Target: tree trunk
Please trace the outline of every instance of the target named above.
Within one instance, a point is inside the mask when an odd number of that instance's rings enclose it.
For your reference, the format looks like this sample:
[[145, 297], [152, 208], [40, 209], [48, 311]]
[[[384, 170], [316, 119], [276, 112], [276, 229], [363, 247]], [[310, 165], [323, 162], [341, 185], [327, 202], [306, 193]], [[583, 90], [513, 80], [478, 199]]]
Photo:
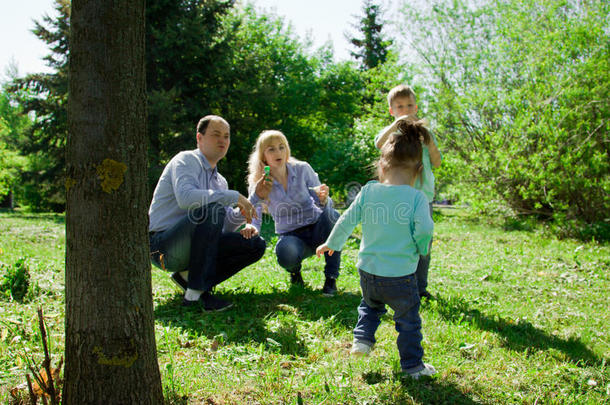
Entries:
[[146, 97], [145, 84], [145, 0], [72, 0], [71, 15], [67, 162], [66, 174], [67, 202], [66, 227], [66, 322], [64, 404], [161, 404], [163, 400], [156, 351], [147, 229]]

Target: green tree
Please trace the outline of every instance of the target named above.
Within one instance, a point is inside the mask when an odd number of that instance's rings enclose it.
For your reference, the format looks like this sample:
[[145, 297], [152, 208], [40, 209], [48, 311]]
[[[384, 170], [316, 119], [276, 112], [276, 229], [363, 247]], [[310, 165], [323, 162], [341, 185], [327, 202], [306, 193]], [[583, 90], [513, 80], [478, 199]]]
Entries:
[[[364, 84], [361, 73], [350, 63], [333, 63], [331, 50], [323, 49], [312, 54], [294, 36], [284, 24], [281, 18], [258, 14], [250, 6], [232, 15], [237, 22], [228, 22], [238, 28], [233, 32], [229, 47], [231, 54], [230, 64], [224, 70], [225, 76], [215, 85], [219, 96], [212, 111], [226, 117], [231, 124], [233, 136], [232, 144], [227, 158], [220, 163], [220, 170], [227, 178], [231, 186], [245, 192], [246, 162], [257, 135], [264, 129], [278, 129], [285, 133], [289, 140], [293, 154], [298, 158], [311, 162], [320, 174], [321, 178], [337, 190], [345, 181], [345, 176], [336, 176], [326, 159], [332, 156], [326, 151], [333, 148], [332, 157], [341, 152], [341, 140], [351, 138], [355, 119], [362, 114], [361, 97]], [[352, 158], [348, 155], [340, 160]]]
[[351, 52], [352, 57], [360, 61], [362, 70], [371, 69], [385, 62], [388, 55], [388, 50], [393, 41], [384, 38], [382, 31], [383, 27], [382, 12], [381, 7], [373, 2], [373, 0], [365, 0], [363, 4], [363, 10], [364, 16], [360, 18], [359, 25], [356, 26], [361, 36], [349, 38], [351, 44], [355, 46], [357, 50]]
[[502, 2], [482, 1], [478, 2], [454, 1], [449, 8], [444, 2], [435, 2], [426, 7], [405, 6], [403, 19], [413, 22], [403, 34], [411, 39], [410, 47], [417, 50], [420, 57], [422, 73], [432, 91], [431, 113], [438, 125], [445, 147], [461, 157], [463, 164], [462, 181], [481, 191], [476, 198], [489, 201], [499, 197], [516, 212], [544, 218], [552, 218], [576, 231], [580, 222], [590, 224], [588, 232], [601, 235], [608, 231], [608, 224], [603, 221], [610, 216], [610, 170], [608, 138], [610, 107], [605, 101], [610, 97], [609, 36], [607, 28], [610, 6], [608, 2], [574, 2], [562, 0], [529, 0], [520, 2], [507, 0]]
[[12, 208], [13, 204], [13, 197], [16, 188], [21, 182], [21, 173], [28, 167], [28, 159], [20, 154], [18, 146], [22, 142], [21, 139], [28, 130], [31, 123], [27, 116], [21, 114], [20, 106], [15, 105], [11, 94], [4, 90], [0, 91], [0, 202], [6, 201], [4, 205]]
[[49, 46], [50, 54], [44, 58], [48, 66], [53, 69], [54, 73], [37, 73], [14, 79], [7, 87], [21, 106], [24, 113], [33, 115], [34, 121], [18, 146], [21, 153], [29, 156], [31, 165], [22, 173], [22, 185], [21, 202], [37, 210], [51, 210], [60, 211], [64, 209], [65, 199], [64, 185], [65, 149], [67, 126], [66, 104], [67, 100], [67, 67], [70, 0], [55, 0], [55, 8], [58, 14], [57, 18], [44, 15], [41, 22], [35, 22], [34, 34]]
[[222, 83], [224, 70], [230, 65], [230, 51], [227, 43], [236, 27], [229, 24], [224, 24], [225, 17], [231, 12], [235, 0], [153, 0], [147, 2], [146, 13], [146, 44], [148, 111], [148, 127], [150, 175], [150, 185], [152, 190], [166, 162], [177, 152], [186, 148], [194, 148], [194, 129], [199, 118], [215, 107], [220, 96], [216, 86]]

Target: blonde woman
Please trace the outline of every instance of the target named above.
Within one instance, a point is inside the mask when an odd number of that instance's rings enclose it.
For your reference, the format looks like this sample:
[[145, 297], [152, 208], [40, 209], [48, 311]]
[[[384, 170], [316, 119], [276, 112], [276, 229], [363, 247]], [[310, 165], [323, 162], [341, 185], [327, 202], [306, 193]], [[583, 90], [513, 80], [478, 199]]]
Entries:
[[[249, 161], [249, 177], [250, 201], [256, 205], [263, 201], [267, 204], [269, 212], [275, 221], [275, 231], [280, 236], [275, 250], [279, 264], [291, 274], [291, 284], [304, 285], [301, 273], [301, 264], [304, 259], [315, 254], [316, 247], [325, 241], [332, 229], [339, 215], [332, 205], [328, 186], [321, 184], [317, 174], [308, 163], [291, 157], [288, 141], [282, 132], [275, 130], [266, 130], [259, 135]], [[325, 282], [322, 292], [326, 297], [336, 295], [336, 280], [339, 276], [340, 252], [336, 252], [333, 256], [325, 255]], [[253, 225], [260, 231], [260, 219], [253, 220]], [[269, 166], [270, 172], [268, 176], [264, 172], [264, 166]]]

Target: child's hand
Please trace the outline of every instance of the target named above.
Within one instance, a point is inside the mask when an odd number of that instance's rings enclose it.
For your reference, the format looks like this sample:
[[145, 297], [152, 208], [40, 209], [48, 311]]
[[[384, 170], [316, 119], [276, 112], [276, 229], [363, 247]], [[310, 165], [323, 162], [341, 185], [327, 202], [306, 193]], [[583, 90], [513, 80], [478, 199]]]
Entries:
[[402, 115], [404, 116], [397, 117], [394, 122], [394, 125], [397, 125], [400, 121], [412, 122], [416, 120], [415, 116], [409, 115]]
[[325, 252], [328, 252], [329, 256], [332, 256], [334, 252], [335, 251], [331, 249], [325, 244], [321, 245], [316, 249], [316, 254], [318, 258], [322, 256]]
[[316, 187], [313, 187], [313, 189], [316, 193], [320, 201], [321, 206], [322, 205], [326, 205], [327, 200], [329, 193], [329, 188], [326, 184], [322, 184]]

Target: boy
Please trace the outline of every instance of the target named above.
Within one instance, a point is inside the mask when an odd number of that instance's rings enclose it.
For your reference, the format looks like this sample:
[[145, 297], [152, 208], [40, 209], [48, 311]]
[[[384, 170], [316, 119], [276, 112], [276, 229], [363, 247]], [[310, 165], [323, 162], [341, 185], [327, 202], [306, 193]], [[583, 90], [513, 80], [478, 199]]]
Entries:
[[[399, 85], [390, 90], [387, 97], [390, 115], [395, 118], [394, 122], [389, 126], [383, 129], [375, 138], [375, 145], [379, 150], [385, 144], [391, 134], [397, 131], [399, 122], [405, 120], [409, 120], [413, 121], [417, 120], [416, 114], [418, 109], [414, 92], [409, 86], [403, 85]], [[434, 137], [431, 132], [430, 140], [428, 144], [423, 143], [422, 163], [423, 161], [423, 172], [421, 178], [415, 182], [415, 187], [423, 192], [428, 201], [429, 205], [430, 216], [432, 217], [432, 201], [434, 197], [434, 176], [432, 172], [432, 167], [440, 167], [442, 157], [438, 148]], [[427, 290], [428, 271], [431, 257], [429, 248], [428, 254], [424, 256], [420, 256], [416, 272], [419, 294], [421, 298], [430, 298], [431, 294]]]

